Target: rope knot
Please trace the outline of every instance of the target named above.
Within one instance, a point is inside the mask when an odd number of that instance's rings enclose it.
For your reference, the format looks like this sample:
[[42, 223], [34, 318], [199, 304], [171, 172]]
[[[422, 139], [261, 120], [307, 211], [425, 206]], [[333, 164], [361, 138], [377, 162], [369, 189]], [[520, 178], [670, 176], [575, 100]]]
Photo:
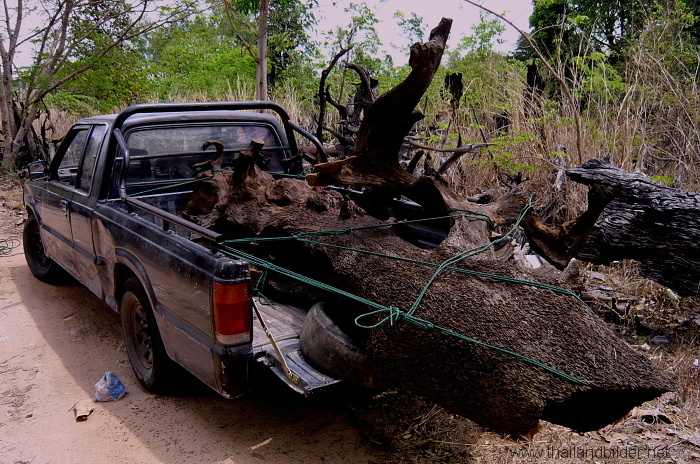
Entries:
[[398, 308], [396, 307], [391, 306], [388, 308], [390, 325], [392, 325], [393, 326], [395, 322], [399, 322], [405, 320], [405, 313]]

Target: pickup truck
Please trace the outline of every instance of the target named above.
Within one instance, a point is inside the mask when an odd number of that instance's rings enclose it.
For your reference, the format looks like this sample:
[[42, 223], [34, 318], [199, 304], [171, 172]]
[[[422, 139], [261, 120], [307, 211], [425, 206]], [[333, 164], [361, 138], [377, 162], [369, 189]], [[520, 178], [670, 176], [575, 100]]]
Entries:
[[312, 143], [322, 157], [326, 153], [316, 138], [292, 122], [283, 108], [271, 102], [222, 102], [208, 103], [134, 105], [118, 114], [84, 118], [72, 126], [48, 166], [42, 161], [30, 165], [30, 179], [24, 184], [24, 200], [28, 216], [24, 229], [23, 244], [29, 269], [39, 280], [51, 282], [70, 274], [120, 314], [125, 344], [135, 375], [145, 388], [154, 392], [166, 390], [181, 367], [224, 396], [230, 397], [246, 386], [257, 368], [270, 369], [295, 391], [305, 394], [337, 384], [338, 379], [318, 371], [305, 360], [299, 349], [299, 336], [308, 311], [288, 305], [263, 303], [252, 295], [250, 264], [218, 253], [213, 246], [224, 237], [184, 219], [181, 214], [190, 197], [192, 181], [215, 156], [214, 150], [203, 150], [203, 144], [214, 140], [223, 145], [224, 155], [233, 158], [254, 139], [264, 141], [262, 168], [282, 176], [298, 169], [302, 156], [295, 137], [300, 135]]

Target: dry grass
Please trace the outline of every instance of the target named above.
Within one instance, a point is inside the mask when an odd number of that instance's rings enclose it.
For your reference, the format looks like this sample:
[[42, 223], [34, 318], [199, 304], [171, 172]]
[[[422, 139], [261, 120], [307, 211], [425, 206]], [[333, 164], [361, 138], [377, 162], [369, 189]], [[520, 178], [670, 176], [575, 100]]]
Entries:
[[[391, 451], [391, 462], [437, 463], [523, 463], [640, 462], [659, 463], [700, 461], [700, 342], [700, 305], [697, 299], [680, 299], [659, 285], [638, 277], [635, 263], [623, 262], [610, 267], [588, 266], [587, 271], [601, 272], [615, 292], [629, 297], [623, 311], [604, 300], [592, 305], [602, 312], [615, 310], [617, 316], [612, 328], [645, 353], [663, 370], [673, 374], [678, 386], [677, 391], [639, 407], [651, 414], [637, 412], [597, 432], [579, 434], [554, 424], [543, 423], [540, 432], [530, 439], [515, 440], [486, 431], [470, 421], [447, 413], [434, 405], [401, 391], [390, 391], [357, 406], [357, 422], [370, 441]], [[700, 190], [699, 160], [693, 158], [700, 135], [695, 123], [700, 117], [693, 112], [700, 107], [700, 93], [688, 89], [683, 93], [677, 77], [654, 71], [653, 63], [645, 63], [634, 76], [635, 82], [613, 106], [604, 108], [600, 102], [592, 102], [585, 111], [581, 160], [572, 150], [576, 145], [576, 134], [569, 114], [560, 108], [545, 109], [548, 113], [539, 118], [531, 118], [521, 94], [509, 94], [511, 122], [508, 132], [513, 138], [507, 145], [465, 156], [446, 174], [446, 180], [460, 192], [470, 194], [500, 185], [499, 174], [509, 171], [496, 160], [506, 152], [513, 155], [512, 163], [532, 166], [534, 170], [523, 171], [528, 179], [522, 188], [532, 193], [538, 210], [549, 210], [553, 221], [569, 220], [586, 207], [586, 188], [568, 183], [562, 191], [553, 188], [557, 171], [593, 157], [610, 156], [612, 162], [624, 168], [654, 175], [668, 175], [686, 190]], [[311, 123], [310, 113], [293, 89], [284, 89], [277, 100], [288, 110], [293, 119], [308, 127]], [[469, 114], [459, 114], [455, 124], [465, 140], [480, 141], [483, 130], [490, 141], [499, 135], [491, 123], [481, 130], [473, 125]], [[674, 86], [674, 102], [663, 104], [639, 90], [653, 88], [659, 94]], [[240, 85], [220, 99], [237, 100], [252, 98], [252, 89]], [[67, 114], [54, 119], [55, 134], [65, 133], [71, 119]], [[672, 343], [667, 347], [648, 345], [654, 334], [664, 334]], [[644, 453], [642, 458], [609, 457], [622, 451]], [[562, 147], [569, 153], [561, 166], [553, 153]], [[180, 101], [205, 100], [207, 95], [179, 96]], [[651, 121], [647, 120], [651, 107], [657, 116]], [[650, 82], [651, 76], [659, 78], [660, 82]], [[517, 134], [529, 135], [518, 140]], [[494, 115], [485, 110], [482, 115]]]
[[[587, 188], [567, 182], [560, 191], [553, 185], [558, 172], [593, 158], [608, 156], [612, 163], [631, 171], [670, 178], [676, 187], [700, 192], [700, 94], [694, 69], [684, 69], [682, 62], [668, 55], [674, 48], [661, 41], [666, 36], [650, 28], [630, 51], [627, 68], [618, 70], [625, 81], [623, 88], [605, 84], [597, 88], [587, 87], [582, 73], [572, 77], [582, 104], [576, 109], [546, 98], [526, 96], [523, 73], [511, 72], [483, 82], [472, 80], [464, 84], [470, 89], [478, 88], [483, 93], [477, 104], [464, 105], [451, 122], [445, 145], [455, 146], [457, 132], [466, 141], [500, 143], [478, 153], [465, 155], [445, 175], [446, 180], [458, 193], [471, 194], [501, 186], [502, 174], [521, 172], [527, 180], [520, 188], [532, 194], [537, 211], [547, 211], [547, 219], [557, 223], [573, 218], [585, 209]], [[677, 391], [640, 407], [652, 414], [633, 414], [597, 432], [581, 434], [544, 422], [539, 433], [529, 439], [515, 440], [497, 435], [405, 392], [389, 391], [357, 405], [356, 418], [369, 441], [392, 451], [391, 463], [535, 463], [626, 462], [673, 463], [700, 461], [700, 303], [698, 299], [680, 299], [662, 287], [638, 276], [635, 263], [624, 262], [609, 266], [586, 266], [584, 270], [589, 285], [601, 285], [590, 280], [590, 270], [604, 274], [606, 286], [626, 298], [615, 306], [609, 300], [593, 302], [591, 306], [603, 315], [615, 314], [611, 327], [677, 380]], [[295, 89], [283, 88], [270, 97], [287, 108], [293, 120], [308, 128], [313, 125], [313, 105], [301, 98]], [[171, 101], [248, 100], [254, 98], [254, 88], [245, 80], [231, 83], [225, 93], [214, 95], [203, 91], [171, 96]], [[418, 128], [419, 136], [444, 135], [444, 102], [436, 98], [420, 104], [427, 117]], [[74, 118], [53, 111], [54, 138], [61, 138]], [[635, 458], [608, 457], [611, 452], [638, 450], [645, 455]], [[654, 335], [666, 335], [672, 344], [664, 347], [649, 344]], [[499, 132], [495, 116], [508, 116], [509, 126]], [[573, 111], [579, 112], [583, 124], [577, 134]], [[432, 154], [433, 164], [449, 155]], [[338, 118], [332, 110], [328, 118]]]

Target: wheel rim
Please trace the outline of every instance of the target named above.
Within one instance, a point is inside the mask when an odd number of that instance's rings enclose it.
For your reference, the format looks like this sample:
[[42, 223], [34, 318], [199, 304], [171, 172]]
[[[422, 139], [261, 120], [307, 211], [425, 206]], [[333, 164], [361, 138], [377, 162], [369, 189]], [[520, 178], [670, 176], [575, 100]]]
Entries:
[[150, 328], [146, 314], [141, 305], [137, 302], [133, 303], [132, 318], [133, 338], [136, 350], [140, 361], [146, 369], [151, 369], [153, 365], [153, 352]]
[[36, 265], [42, 269], [47, 269], [50, 265], [51, 261], [45, 253], [44, 247], [41, 238], [40, 234], [38, 230], [34, 230], [31, 236], [31, 252], [32, 258]]

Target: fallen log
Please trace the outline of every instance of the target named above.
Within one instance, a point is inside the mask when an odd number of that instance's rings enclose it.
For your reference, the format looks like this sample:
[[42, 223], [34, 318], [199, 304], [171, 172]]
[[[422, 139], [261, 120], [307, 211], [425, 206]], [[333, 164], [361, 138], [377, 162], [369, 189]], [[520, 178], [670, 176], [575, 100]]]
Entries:
[[[291, 299], [308, 307], [322, 300], [334, 319], [352, 335], [385, 379], [494, 430], [511, 434], [527, 434], [542, 418], [583, 431], [601, 427], [625, 415], [631, 408], [672, 388], [674, 382], [610, 331], [582, 302], [567, 293], [534, 280], [533, 276], [503, 259], [510, 255], [508, 240], [490, 242], [493, 228], [513, 223], [528, 209], [520, 198], [512, 195], [495, 204], [479, 205], [468, 203], [428, 177], [416, 178], [400, 168], [397, 157], [402, 138], [421, 115], [414, 110], [441, 60], [451, 21], [445, 20], [432, 32], [430, 42], [413, 46], [410, 62], [413, 70], [404, 82], [368, 107], [359, 133], [357, 157], [313, 177], [313, 184], [290, 178], [277, 180], [254, 165], [256, 146], [238, 157], [232, 174], [218, 170], [203, 174], [212, 178], [196, 184], [189, 210], [191, 219], [229, 237], [222, 250], [272, 271], [263, 291], [279, 299]], [[417, 242], [411, 223], [394, 220], [388, 207], [398, 195], [405, 195], [423, 206], [421, 216], [438, 233], [432, 248]], [[323, 186], [338, 183], [365, 189], [363, 196], [352, 198], [349, 191]]]
[[524, 221], [534, 249], [559, 269], [563, 269], [572, 257], [596, 264], [609, 264], [614, 261], [629, 259], [639, 261], [639, 274], [670, 288], [682, 296], [700, 296], [700, 255], [697, 251], [700, 243], [700, 194], [681, 190], [656, 182], [641, 174], [627, 172], [603, 160], [594, 159], [566, 172], [569, 178], [590, 187], [588, 210], [576, 220], [562, 225], [557, 228], [544, 226], [533, 213]]
[[676, 189], [639, 174], [629, 173], [601, 160], [592, 160], [578, 168], [568, 170], [567, 174], [572, 180], [587, 185], [597, 185], [617, 191], [617, 195], [606, 207], [592, 230], [589, 238], [577, 256], [581, 260], [597, 264], [608, 264], [613, 261], [632, 258], [640, 263], [639, 274], [674, 290], [681, 296], [700, 296], [700, 194]]

